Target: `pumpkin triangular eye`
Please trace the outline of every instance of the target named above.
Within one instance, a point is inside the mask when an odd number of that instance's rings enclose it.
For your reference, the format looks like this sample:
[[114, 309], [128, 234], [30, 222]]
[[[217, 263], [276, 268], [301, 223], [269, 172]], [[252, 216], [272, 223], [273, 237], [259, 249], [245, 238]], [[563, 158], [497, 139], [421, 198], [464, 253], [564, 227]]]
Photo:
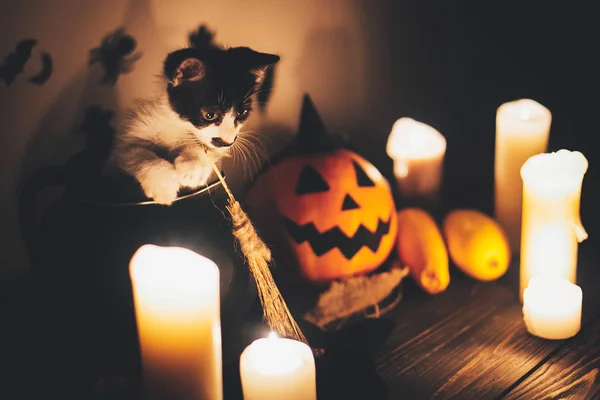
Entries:
[[360, 208], [360, 207], [352, 197], [348, 194], [347, 193], [343, 201], [342, 207], [342, 211], [351, 210]]
[[300, 174], [298, 183], [294, 192], [299, 195], [306, 194], [324, 192], [328, 191], [330, 188], [328, 184], [316, 170], [310, 166], [305, 166]]
[[368, 176], [356, 161], [353, 160], [352, 162], [355, 170], [357, 182], [359, 187], [373, 187], [376, 185], [375, 184]]

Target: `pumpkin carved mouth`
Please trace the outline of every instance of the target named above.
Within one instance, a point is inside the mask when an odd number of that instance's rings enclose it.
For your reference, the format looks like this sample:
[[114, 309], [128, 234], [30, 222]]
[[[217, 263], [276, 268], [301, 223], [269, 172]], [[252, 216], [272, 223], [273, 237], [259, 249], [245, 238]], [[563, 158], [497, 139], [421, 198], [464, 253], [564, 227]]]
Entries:
[[295, 242], [299, 244], [308, 242], [316, 256], [320, 256], [337, 247], [343, 255], [349, 260], [364, 246], [375, 252], [378, 250], [382, 237], [389, 233], [391, 219], [391, 215], [386, 223], [380, 218], [375, 232], [369, 231], [365, 226], [361, 224], [353, 236], [349, 237], [341, 231], [339, 227], [332, 228], [322, 233], [318, 231], [315, 225], [311, 222], [303, 225], [299, 225], [288, 218], [284, 217], [284, 223], [290, 235]]

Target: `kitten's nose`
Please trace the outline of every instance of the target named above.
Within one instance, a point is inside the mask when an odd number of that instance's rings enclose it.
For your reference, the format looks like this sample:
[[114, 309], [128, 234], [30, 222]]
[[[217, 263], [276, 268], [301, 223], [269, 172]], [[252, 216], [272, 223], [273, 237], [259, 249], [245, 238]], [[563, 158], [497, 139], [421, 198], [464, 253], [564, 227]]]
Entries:
[[211, 141], [212, 144], [217, 147], [230, 147], [234, 143], [237, 138], [236, 136], [231, 143], [225, 142], [224, 140], [219, 137], [213, 137]]

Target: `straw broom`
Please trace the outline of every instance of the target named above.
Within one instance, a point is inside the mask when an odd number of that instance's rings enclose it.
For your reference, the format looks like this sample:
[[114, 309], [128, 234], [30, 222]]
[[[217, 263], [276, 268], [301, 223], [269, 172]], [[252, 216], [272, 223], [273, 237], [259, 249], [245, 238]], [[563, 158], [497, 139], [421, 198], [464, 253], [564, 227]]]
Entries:
[[239, 203], [234, 197], [217, 166], [213, 162], [212, 166], [215, 173], [219, 179], [228, 196], [228, 203], [227, 208], [232, 218], [233, 232], [247, 261], [249, 268], [256, 282], [258, 294], [263, 311], [264, 320], [270, 328], [282, 336], [294, 339], [308, 344], [306, 339], [290, 312], [272, 276], [269, 265], [272, 260], [271, 252], [259, 236], [249, 218], [242, 209]]

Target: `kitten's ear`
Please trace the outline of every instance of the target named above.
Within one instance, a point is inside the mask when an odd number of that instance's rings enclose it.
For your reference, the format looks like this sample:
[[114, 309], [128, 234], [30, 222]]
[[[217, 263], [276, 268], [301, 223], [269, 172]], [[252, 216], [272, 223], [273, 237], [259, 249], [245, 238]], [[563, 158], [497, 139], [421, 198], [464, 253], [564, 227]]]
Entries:
[[194, 49], [182, 49], [171, 53], [167, 57], [164, 63], [164, 72], [165, 76], [173, 86], [177, 86], [186, 81], [197, 81], [201, 79], [205, 76], [206, 70], [205, 64], [198, 58]]
[[253, 63], [251, 67], [251, 71], [256, 77], [256, 83], [261, 84], [264, 80], [266, 76], [268, 68], [277, 63], [280, 59], [279, 55], [275, 55], [266, 53], [256, 53]]
[[267, 69], [271, 66], [277, 63], [281, 58], [277, 55], [258, 52], [246, 47], [237, 47], [229, 50], [235, 53], [240, 60], [242, 65], [246, 66], [256, 77], [256, 82], [260, 84], [265, 78]]

